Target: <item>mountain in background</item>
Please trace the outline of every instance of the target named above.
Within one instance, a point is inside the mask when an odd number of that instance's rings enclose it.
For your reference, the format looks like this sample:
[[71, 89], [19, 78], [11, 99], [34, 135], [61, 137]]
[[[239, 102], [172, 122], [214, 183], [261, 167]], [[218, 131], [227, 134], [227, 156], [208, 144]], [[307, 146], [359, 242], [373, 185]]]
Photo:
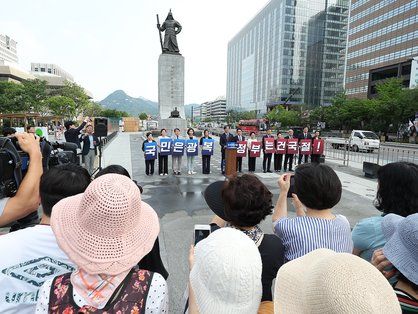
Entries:
[[122, 90], [116, 90], [100, 102], [102, 106], [108, 109], [115, 109], [120, 111], [124, 111], [133, 116], [138, 116], [139, 114], [144, 112], [150, 115], [154, 116], [158, 114], [158, 103], [144, 98], [143, 97], [135, 98], [128, 95]]
[[[140, 113], [144, 112], [152, 116], [156, 116], [158, 113], [158, 103], [141, 97], [135, 98], [128, 95], [122, 90], [116, 90], [101, 101], [99, 103], [104, 107], [108, 109], [115, 109], [120, 111], [124, 111], [131, 115], [137, 117]], [[189, 104], [185, 106], [185, 112], [186, 118], [190, 118], [191, 116], [192, 107], [199, 104]]]

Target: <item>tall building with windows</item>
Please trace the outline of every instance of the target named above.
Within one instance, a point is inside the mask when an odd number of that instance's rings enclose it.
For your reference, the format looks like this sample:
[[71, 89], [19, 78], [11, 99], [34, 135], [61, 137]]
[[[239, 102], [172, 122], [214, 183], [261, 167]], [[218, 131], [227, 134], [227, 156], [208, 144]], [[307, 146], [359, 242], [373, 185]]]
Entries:
[[14, 63], [18, 63], [17, 48], [17, 42], [8, 36], [3, 34], [0, 34], [0, 60]]
[[217, 122], [222, 122], [226, 120], [226, 100], [224, 96], [221, 96], [212, 101], [204, 102], [206, 103], [201, 104], [200, 109], [201, 117], [201, 121], [210, 122], [208, 121]]
[[347, 94], [351, 97], [374, 97], [377, 82], [390, 77], [397, 77], [402, 79], [405, 86], [409, 88], [412, 59], [418, 55], [418, 0], [351, 0], [351, 6], [348, 41], [345, 86]]
[[40, 74], [41, 75], [46, 74], [50, 74], [58, 76], [65, 80], [72, 82], [74, 82], [74, 80], [73, 76], [66, 71], [62, 69], [62, 68], [55, 64], [39, 63], [31, 63], [31, 72], [36, 75]]
[[255, 110], [260, 113], [279, 104], [300, 104], [319, 105], [326, 104], [332, 96], [343, 88], [344, 54], [348, 13], [348, 0], [272, 0], [228, 43], [227, 90], [227, 108], [246, 111]]

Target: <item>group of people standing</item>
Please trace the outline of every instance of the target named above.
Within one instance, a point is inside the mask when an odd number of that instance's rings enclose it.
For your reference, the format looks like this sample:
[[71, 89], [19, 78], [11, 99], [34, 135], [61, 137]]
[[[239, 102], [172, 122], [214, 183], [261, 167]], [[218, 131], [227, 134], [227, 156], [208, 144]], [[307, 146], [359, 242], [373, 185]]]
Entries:
[[[274, 147], [277, 147], [277, 141], [283, 139], [291, 140], [297, 138], [299, 142], [303, 140], [320, 140], [319, 131], [315, 132], [314, 137], [309, 133], [309, 129], [305, 127], [299, 136], [295, 138], [293, 129], [288, 130], [286, 137], [280, 132], [274, 137], [270, 128], [261, 139], [261, 149], [263, 152], [263, 173], [272, 172], [270, 167], [273, 159], [274, 172], [287, 171], [293, 171], [294, 154], [275, 151], [274, 153], [266, 151], [266, 139], [270, 138], [274, 139]], [[188, 129], [186, 138], [181, 136], [180, 128], [173, 129], [173, 135], [169, 137], [166, 129], [161, 129], [160, 134], [156, 140], [153, 137], [151, 132], [148, 132], [142, 146], [142, 151], [146, 154], [146, 147], [147, 143], [153, 143], [157, 146], [158, 162], [158, 175], [163, 176], [168, 176], [168, 154], [161, 154], [161, 144], [162, 140], [168, 139], [172, 141], [181, 140], [197, 140], [193, 127]], [[250, 151], [254, 142], [259, 142], [256, 136], [255, 132], [251, 132], [248, 140], [243, 134], [242, 129], [238, 128], [234, 136], [230, 131], [229, 126], [224, 126], [224, 132], [220, 136], [219, 143], [221, 147], [221, 172], [225, 175], [226, 161], [226, 150], [229, 142], [245, 142], [248, 153], [248, 172], [255, 172], [256, 164], [256, 157], [251, 156]], [[176, 155], [172, 154], [172, 170], [174, 175], [180, 175], [182, 166], [182, 155]], [[211, 154], [202, 154], [202, 174], [210, 174]], [[319, 163], [320, 154], [313, 154], [307, 155], [298, 154], [298, 164], [309, 162], [309, 155], [311, 158], [311, 162]], [[190, 176], [196, 174], [195, 167], [194, 168], [196, 155], [187, 155], [187, 172]], [[154, 168], [157, 157], [145, 160], [146, 170], [146, 175], [150, 176], [154, 174]], [[206, 128], [198, 141], [199, 145], [203, 153], [204, 140], [213, 140]], [[242, 155], [236, 158], [237, 164], [237, 171], [242, 173]]]

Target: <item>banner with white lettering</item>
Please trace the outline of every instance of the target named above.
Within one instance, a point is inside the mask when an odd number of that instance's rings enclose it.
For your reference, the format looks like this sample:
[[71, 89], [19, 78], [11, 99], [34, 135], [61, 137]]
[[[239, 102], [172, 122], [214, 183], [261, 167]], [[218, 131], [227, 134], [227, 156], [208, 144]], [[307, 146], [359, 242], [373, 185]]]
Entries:
[[191, 139], [187, 140], [186, 141], [186, 152], [187, 156], [197, 156], [198, 154], [198, 140], [196, 139], [189, 140]]
[[185, 147], [185, 140], [180, 139], [176, 139], [173, 141], [172, 148], [172, 156], [183, 156]]
[[300, 143], [300, 154], [303, 155], [310, 155], [311, 153], [312, 140], [310, 139], [301, 139], [299, 145]]
[[171, 150], [172, 140], [168, 138], [161, 138], [160, 141], [160, 155], [163, 156], [171, 155]]
[[202, 142], [201, 152], [202, 156], [204, 155], [208, 156], [213, 155], [214, 151], [214, 140], [212, 139], [203, 139]]
[[251, 143], [250, 152], [250, 157], [260, 157], [262, 143], [259, 141], [255, 141]]
[[238, 147], [237, 148], [237, 152], [236, 156], [239, 157], [246, 157], [247, 153], [247, 142], [245, 141], [238, 141], [237, 143]]
[[287, 154], [297, 154], [298, 152], [298, 139], [288, 139], [287, 142]]
[[285, 154], [286, 152], [286, 148], [287, 140], [285, 139], [277, 139], [276, 142], [276, 154]]
[[146, 142], [144, 145], [144, 149], [145, 159], [148, 160], [153, 160], [157, 158], [157, 144], [154, 142]]
[[270, 137], [272, 138], [264, 138], [264, 153], [270, 154], [275, 152], [274, 138]]
[[312, 150], [312, 154], [318, 155], [322, 155], [324, 151], [324, 140], [322, 139], [314, 139], [313, 144]]

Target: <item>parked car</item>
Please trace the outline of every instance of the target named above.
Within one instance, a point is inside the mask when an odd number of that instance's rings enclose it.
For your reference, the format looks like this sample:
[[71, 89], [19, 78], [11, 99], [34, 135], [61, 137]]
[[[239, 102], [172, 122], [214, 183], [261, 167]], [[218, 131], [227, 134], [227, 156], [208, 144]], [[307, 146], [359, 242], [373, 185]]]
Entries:
[[332, 147], [336, 149], [343, 147], [347, 149], [350, 149], [356, 152], [361, 151], [373, 152], [376, 149], [380, 149], [380, 141], [378, 136], [374, 132], [365, 130], [353, 130], [349, 138], [348, 139], [342, 138], [336, 138], [334, 137], [326, 138], [326, 141], [331, 144]]

